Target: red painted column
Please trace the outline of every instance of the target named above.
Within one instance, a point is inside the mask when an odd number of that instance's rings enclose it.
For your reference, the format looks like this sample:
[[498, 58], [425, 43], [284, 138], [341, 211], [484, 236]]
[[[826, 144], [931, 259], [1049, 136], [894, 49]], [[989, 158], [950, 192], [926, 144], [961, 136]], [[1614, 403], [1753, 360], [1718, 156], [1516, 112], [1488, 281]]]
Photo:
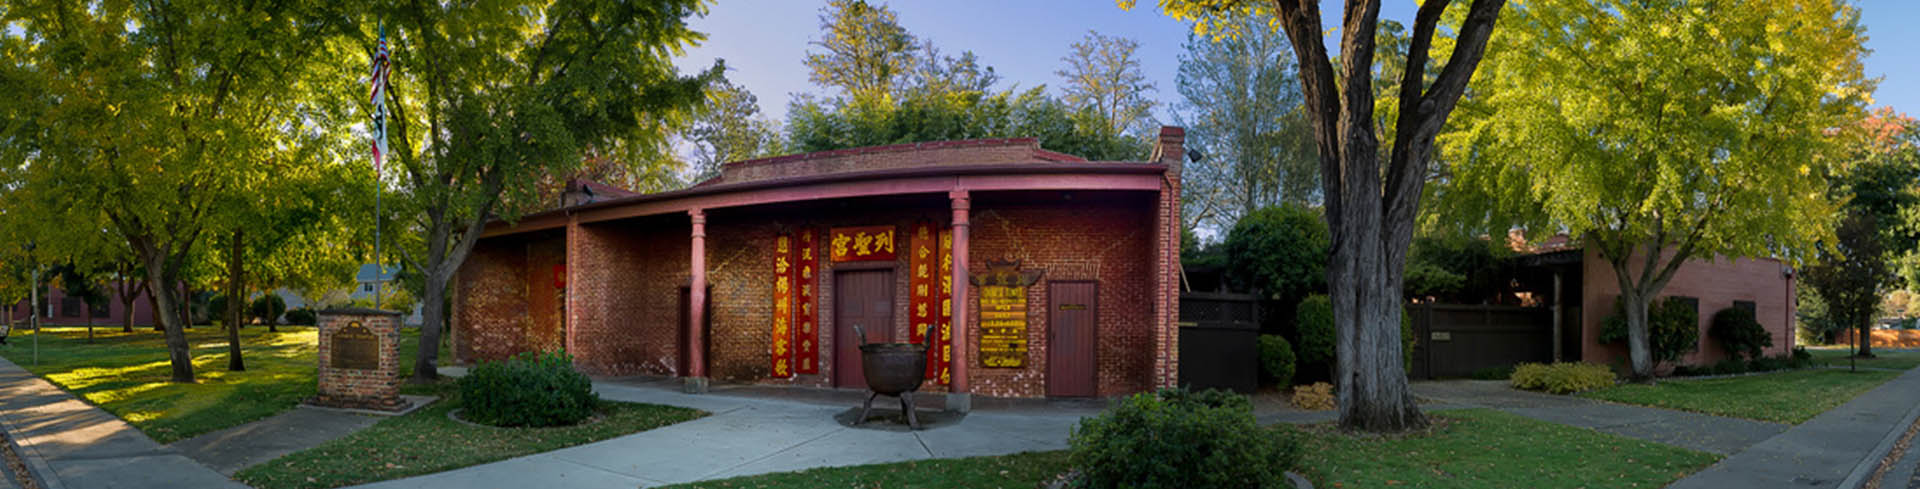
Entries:
[[969, 373], [971, 364], [969, 357], [971, 327], [968, 308], [969, 300], [969, 226], [970, 196], [967, 190], [954, 190], [949, 193], [952, 209], [951, 227], [953, 260], [951, 304], [952, 352], [952, 372], [947, 406], [949, 410], [961, 412], [970, 411], [970, 392]]
[[688, 344], [683, 346], [689, 359], [689, 372], [684, 372], [683, 391], [691, 393], [703, 393], [707, 391], [708, 383], [704, 353], [705, 337], [707, 333], [705, 329], [707, 282], [705, 252], [705, 231], [706, 217], [702, 209], [689, 210], [691, 222], [689, 320]]

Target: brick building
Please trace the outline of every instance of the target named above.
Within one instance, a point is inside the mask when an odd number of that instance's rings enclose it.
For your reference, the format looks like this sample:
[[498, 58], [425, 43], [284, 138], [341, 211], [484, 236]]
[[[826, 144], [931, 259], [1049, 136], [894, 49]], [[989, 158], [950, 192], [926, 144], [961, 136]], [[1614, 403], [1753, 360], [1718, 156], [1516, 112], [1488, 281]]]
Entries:
[[[122, 325], [128, 315], [132, 315], [134, 325], [154, 325], [152, 302], [143, 288], [135, 297], [130, 309], [111, 291], [119, 289], [119, 282], [107, 283], [110, 297], [103, 301], [89, 302], [80, 297], [69, 295], [60, 287], [48, 286], [41, 300], [42, 308], [40, 312], [42, 324], [51, 326], [84, 325], [91, 323], [97, 326]], [[27, 321], [34, 312], [25, 298], [1, 309], [7, 317], [0, 319], [0, 323], [8, 321]]]
[[854, 326], [875, 342], [926, 342], [932, 359], [924, 390], [949, 391], [949, 403], [964, 410], [973, 394], [1001, 397], [1105, 397], [1172, 385], [1176, 377], [1179, 213], [1183, 131], [1163, 127], [1152, 162], [1097, 162], [1041, 149], [1033, 139], [947, 141], [849, 149], [727, 163], [718, 177], [684, 190], [631, 196], [601, 188], [591, 197], [566, 199], [567, 207], [489, 226], [455, 279], [453, 331], [456, 361], [497, 360], [518, 352], [565, 349], [591, 374], [679, 376], [695, 391], [710, 379], [735, 383], [862, 388]]

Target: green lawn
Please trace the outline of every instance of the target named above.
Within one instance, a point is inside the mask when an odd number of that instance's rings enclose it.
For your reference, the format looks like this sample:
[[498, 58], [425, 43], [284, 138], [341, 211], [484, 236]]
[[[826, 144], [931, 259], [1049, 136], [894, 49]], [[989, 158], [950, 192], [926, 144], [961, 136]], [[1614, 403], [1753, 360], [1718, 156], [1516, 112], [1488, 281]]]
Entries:
[[[1658, 488], [1716, 462], [1715, 455], [1593, 431], [1537, 421], [1496, 411], [1474, 409], [1435, 414], [1442, 425], [1427, 433], [1398, 437], [1372, 437], [1343, 435], [1324, 425], [1299, 428], [1306, 436], [1302, 471], [1318, 487], [1361, 488], [1390, 487], [1449, 488], [1525, 487]], [[1069, 469], [1066, 452], [1045, 452], [989, 457], [882, 464], [752, 476], [671, 486], [678, 489], [707, 488], [758, 488], [781, 489], [824, 488], [1029, 488]]]
[[[1905, 370], [1920, 367], [1920, 352], [1908, 351], [1876, 351], [1876, 358], [1860, 359], [1854, 361], [1861, 367], [1888, 368]], [[1807, 349], [1816, 360], [1827, 365], [1844, 367], [1849, 365], [1848, 357], [1851, 352], [1851, 348], [1843, 347], [1811, 347]]]
[[1063, 451], [1021, 453], [1010, 455], [906, 462], [846, 467], [822, 468], [793, 472], [758, 475], [669, 486], [662, 489], [726, 488], [833, 489], [876, 488], [957, 489], [1031, 489], [1041, 482], [1068, 470], [1067, 454]]
[[578, 426], [545, 429], [480, 427], [449, 420], [447, 413], [458, 406], [459, 393], [450, 381], [438, 385], [405, 387], [406, 393], [440, 395], [442, 400], [405, 416], [390, 418], [348, 436], [245, 469], [235, 475], [236, 479], [260, 489], [339, 487], [437, 472], [584, 444], [698, 418], [708, 414], [694, 409], [644, 404], [605, 402], [602, 420]]
[[1580, 394], [1584, 397], [1624, 403], [1791, 424], [1798, 424], [1841, 404], [1897, 376], [1899, 372], [1879, 370], [1853, 372], [1829, 369], [1814, 369], [1717, 379], [1666, 381], [1654, 385], [1626, 384]]
[[1304, 445], [1303, 472], [1319, 487], [1369, 488], [1386, 487], [1448, 488], [1535, 487], [1633, 488], [1661, 487], [1718, 461], [1716, 455], [1563, 425], [1543, 422], [1492, 410], [1474, 409], [1436, 413], [1434, 417], [1441, 424], [1430, 433], [1401, 437], [1355, 437], [1330, 432], [1324, 425], [1305, 428], [1310, 435]]
[[[85, 327], [49, 327], [39, 341], [39, 365], [33, 364], [34, 331], [14, 330], [7, 346], [0, 346], [0, 355], [123, 419], [163, 444], [264, 418], [293, 407], [302, 400], [315, 394], [316, 334], [313, 327], [281, 326], [278, 333], [269, 333], [265, 327], [253, 326], [242, 328], [241, 339], [246, 372], [228, 372], [226, 334], [218, 327], [201, 325], [187, 330], [198, 384], [168, 383], [171, 373], [162, 333], [139, 327], [132, 333], [121, 333], [117, 326], [95, 327], [95, 339], [89, 344]], [[405, 329], [400, 347], [401, 363], [409, 374], [417, 343], [417, 330]], [[447, 359], [444, 347], [440, 358]]]

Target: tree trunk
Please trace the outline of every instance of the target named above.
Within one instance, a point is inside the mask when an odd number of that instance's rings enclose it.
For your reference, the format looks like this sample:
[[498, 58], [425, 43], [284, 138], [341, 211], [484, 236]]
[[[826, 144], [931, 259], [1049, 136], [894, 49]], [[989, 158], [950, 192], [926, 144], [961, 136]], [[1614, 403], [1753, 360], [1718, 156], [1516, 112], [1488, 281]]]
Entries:
[[94, 318], [92, 312], [91, 303], [92, 299], [83, 298], [83, 303], [84, 309], [83, 313], [86, 317], [87, 323], [87, 338], [86, 343], [90, 344], [94, 342], [95, 338], [94, 331]]
[[1624, 302], [1623, 306], [1627, 317], [1629, 353], [1631, 372], [1631, 381], [1638, 383], [1648, 383], [1653, 380], [1655, 363], [1650, 342], [1649, 307], [1650, 301], [1648, 295], [1633, 289], [1623, 289], [1620, 300]]
[[420, 327], [419, 346], [412, 383], [429, 383], [437, 380], [437, 358], [441, 341], [442, 326], [446, 312], [444, 297], [449, 274], [435, 269], [426, 273], [424, 297], [421, 306], [423, 310], [423, 320]]
[[192, 292], [190, 287], [184, 280], [178, 281], [180, 293], [178, 300], [179, 324], [181, 324], [183, 331], [192, 327], [192, 317], [191, 302]]
[[133, 333], [134, 303], [138, 292], [129, 290], [133, 287], [127, 277], [128, 274], [122, 273], [119, 286], [116, 288], [119, 293], [119, 299], [123, 306], [123, 333]]
[[166, 257], [158, 253], [149, 254], [143, 257], [151, 281], [150, 286], [155, 292], [152, 296], [156, 306], [156, 318], [164, 334], [171, 366], [171, 381], [179, 383], [195, 383], [190, 347], [187, 340], [181, 318], [175, 311], [181, 306], [174, 285], [179, 283], [175, 278], [176, 272], [169, 270], [165, 263]]
[[154, 287], [153, 279], [148, 279], [148, 285], [149, 293], [147, 298], [150, 306], [150, 313], [153, 322], [152, 327], [153, 331], [160, 332], [165, 332], [163, 313], [158, 301], [158, 291], [161, 287]]
[[242, 261], [242, 231], [236, 229], [232, 235], [228, 262], [227, 299], [227, 332], [229, 351], [229, 363], [228, 367], [230, 371], [245, 371], [240, 342], [239, 333], [242, 316], [241, 304], [244, 298], [244, 271]]
[[1869, 317], [1866, 321], [1860, 322], [1856, 328], [1854, 336], [1857, 347], [1855, 356], [1858, 358], [1873, 358], [1876, 356], [1872, 349], [1871, 340], [1872, 340], [1871, 331], [1873, 324], [1873, 320]]

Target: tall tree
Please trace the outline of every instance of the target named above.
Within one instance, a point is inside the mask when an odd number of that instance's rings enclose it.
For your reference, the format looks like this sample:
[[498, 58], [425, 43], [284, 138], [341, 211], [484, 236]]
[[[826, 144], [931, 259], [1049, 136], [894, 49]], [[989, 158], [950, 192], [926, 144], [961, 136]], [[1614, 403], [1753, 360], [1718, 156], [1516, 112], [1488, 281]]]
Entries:
[[1067, 65], [1055, 73], [1064, 79], [1064, 99], [1069, 104], [1088, 108], [1093, 124], [1110, 134], [1145, 134], [1153, 122], [1152, 110], [1158, 103], [1148, 94], [1156, 89], [1144, 74], [1137, 53], [1139, 42], [1128, 38], [1106, 36], [1090, 30], [1082, 40], [1072, 44], [1068, 55], [1061, 59]]
[[709, 90], [705, 106], [694, 119], [685, 136], [694, 144], [693, 181], [697, 182], [718, 175], [721, 165], [727, 162], [750, 159], [779, 154], [784, 148], [778, 123], [763, 116], [760, 111], [757, 98], [744, 87], [721, 79]]
[[[670, 57], [703, 36], [688, 28], [686, 18], [706, 10], [699, 0], [655, 0], [632, 2], [597, 0], [491, 2], [482, 6], [414, 2], [379, 11], [394, 39], [394, 69], [388, 104], [392, 109], [393, 162], [401, 175], [397, 198], [409, 235], [401, 248], [410, 268], [424, 275], [423, 324], [413, 380], [431, 381], [438, 377], [435, 367], [446, 310], [447, 284], [468, 256], [489, 219], [513, 219], [536, 199], [540, 190], [524, 184], [549, 174], [565, 174], [580, 166], [586, 149], [610, 150], [622, 147], [660, 147], [666, 136], [659, 121], [672, 113], [687, 112], [699, 104], [708, 81], [719, 76], [719, 65], [695, 77], [680, 76]], [[368, 29], [364, 42], [371, 50], [373, 33]]]
[[[1339, 47], [1342, 64], [1336, 69], [1324, 43], [1319, 2], [1296, 0], [1161, 0], [1162, 10], [1173, 18], [1196, 20], [1196, 33], [1233, 32], [1233, 24], [1221, 21], [1236, 15], [1270, 15], [1287, 34], [1295, 57], [1321, 163], [1322, 196], [1332, 241], [1332, 256], [1326, 273], [1337, 326], [1336, 380], [1341, 427], [1367, 431], [1394, 432], [1420, 428], [1428, 423], [1408, 392], [1399, 334], [1403, 272], [1435, 140], [1480, 61], [1505, 0], [1471, 0], [1469, 9], [1449, 25], [1453, 37], [1436, 44], [1436, 34], [1452, 0], [1424, 0], [1416, 13], [1398, 92], [1392, 142], [1384, 152], [1375, 125], [1374, 65], [1380, 0], [1346, 0]], [[1428, 62], [1445, 59], [1438, 75], [1428, 76]], [[1124, 9], [1134, 0], [1117, 0]], [[1435, 45], [1452, 49], [1435, 53]]]
[[914, 65], [915, 38], [899, 25], [896, 14], [885, 5], [875, 6], [863, 0], [831, 0], [819, 17], [823, 38], [809, 43], [823, 51], [809, 51], [804, 61], [810, 72], [809, 80], [820, 85], [838, 88], [851, 98], [883, 97], [892, 94]]
[[1267, 18], [1248, 16], [1231, 20], [1242, 35], [1216, 40], [1190, 33], [1175, 82], [1183, 98], [1177, 120], [1187, 128], [1188, 146], [1202, 152], [1205, 157], [1188, 165], [1183, 175], [1183, 215], [1189, 228], [1204, 227], [1222, 235], [1242, 217], [1260, 208], [1284, 203], [1317, 204], [1318, 161], [1294, 63], [1283, 35], [1264, 28]]
[[1838, 133], [1846, 142], [1846, 154], [1829, 185], [1828, 196], [1837, 201], [1845, 201], [1833, 250], [1819, 250], [1816, 263], [1804, 268], [1804, 292], [1815, 296], [1824, 307], [1822, 317], [1811, 323], [1849, 328], [1860, 341], [1859, 357], [1873, 357], [1869, 331], [1879, 316], [1883, 295], [1900, 284], [1896, 266], [1904, 260], [1910, 260], [1919, 246], [1913, 219], [1920, 218], [1920, 122], [1885, 109]]
[[0, 45], [12, 105], [27, 123], [8, 125], [3, 139], [26, 148], [30, 164], [21, 185], [40, 189], [52, 208], [72, 208], [80, 214], [98, 213], [137, 255], [150, 283], [166, 338], [174, 382], [194, 382], [193, 365], [180, 316], [186, 299], [179, 294], [183, 268], [208, 236], [215, 201], [259, 161], [286, 147], [289, 124], [298, 125], [299, 114], [274, 110], [304, 87], [299, 66], [316, 61], [317, 46], [338, 30], [326, 2], [235, 2], [187, 0], [170, 2], [36, 2], [5, 9], [0, 21], [9, 26]]
[[1454, 178], [1442, 193], [1458, 208], [1443, 220], [1505, 231], [1514, 224], [1543, 233], [1566, 232], [1597, 250], [1615, 274], [1628, 322], [1629, 357], [1634, 378], [1650, 379], [1655, 363], [1649, 341], [1647, 308], [1687, 260], [1720, 257], [1774, 256], [1790, 260], [1809, 258], [1817, 243], [1832, 237], [1834, 205], [1825, 195], [1827, 166], [1837, 161], [1837, 143], [1823, 132], [1859, 119], [1863, 97], [1872, 87], [1861, 73], [1863, 31], [1852, 8], [1835, 0], [1705, 2], [1701, 1], [1554, 0], [1527, 3], [1502, 32], [1459, 131], [1447, 137], [1446, 154]]

